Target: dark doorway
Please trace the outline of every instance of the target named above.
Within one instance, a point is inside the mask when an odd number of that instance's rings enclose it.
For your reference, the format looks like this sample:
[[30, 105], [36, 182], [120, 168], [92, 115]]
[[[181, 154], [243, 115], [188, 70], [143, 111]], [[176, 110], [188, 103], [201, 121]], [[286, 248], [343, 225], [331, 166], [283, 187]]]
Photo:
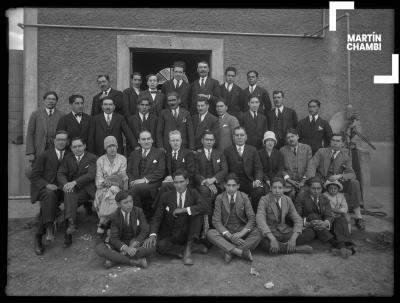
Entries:
[[[172, 78], [172, 74], [170, 75], [166, 73], [166, 69], [171, 68], [175, 61], [182, 61], [186, 63], [186, 76], [190, 84], [192, 82], [198, 78], [197, 67], [197, 63], [203, 60], [209, 63], [211, 75], [211, 64], [210, 66], [211, 51], [182, 50], [154, 49], [144, 49], [136, 48], [131, 50], [131, 72], [141, 72], [143, 79], [141, 89], [147, 89], [147, 84], [145, 78], [147, 74], [158, 74], [159, 82], [164, 82], [166, 77], [166, 80]], [[160, 83], [159, 88], [162, 87]]]

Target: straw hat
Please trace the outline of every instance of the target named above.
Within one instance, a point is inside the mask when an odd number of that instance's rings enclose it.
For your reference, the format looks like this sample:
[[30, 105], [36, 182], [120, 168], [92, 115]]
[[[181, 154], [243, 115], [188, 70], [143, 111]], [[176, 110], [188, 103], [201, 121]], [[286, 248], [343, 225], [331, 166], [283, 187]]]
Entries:
[[343, 190], [343, 186], [342, 185], [338, 180], [334, 181], [325, 180], [327, 181], [324, 184], [324, 188], [327, 189], [329, 185], [333, 184], [338, 186], [339, 187], [339, 191], [342, 191]]
[[263, 144], [265, 144], [265, 140], [270, 139], [271, 139], [275, 142], [275, 146], [277, 144], [277, 140], [275, 136], [274, 132], [270, 131], [268, 131], [264, 133], [263, 142]]

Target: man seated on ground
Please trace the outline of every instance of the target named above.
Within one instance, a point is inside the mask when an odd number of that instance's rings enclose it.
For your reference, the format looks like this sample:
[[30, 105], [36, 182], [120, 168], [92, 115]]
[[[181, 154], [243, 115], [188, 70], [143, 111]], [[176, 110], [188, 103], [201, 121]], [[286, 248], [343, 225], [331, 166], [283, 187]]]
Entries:
[[[291, 199], [283, 194], [283, 187], [284, 183], [283, 179], [275, 177], [271, 181], [271, 192], [261, 198], [258, 207], [256, 215], [256, 223], [261, 232], [263, 238], [260, 243], [263, 250], [272, 254], [281, 253], [312, 253], [312, 247], [304, 244], [310, 241], [310, 234], [302, 234], [303, 223]], [[293, 227], [289, 226], [285, 221], [289, 218], [293, 223]]]
[[95, 155], [85, 151], [86, 147], [85, 141], [79, 137], [71, 139], [71, 152], [65, 158], [63, 162], [58, 169], [57, 176], [58, 183], [64, 192], [64, 204], [66, 227], [64, 238], [64, 247], [69, 247], [72, 243], [72, 234], [76, 232], [76, 222], [78, 203], [88, 203], [89, 200], [94, 200], [95, 194], [95, 190], [96, 162], [98, 157]]
[[157, 194], [159, 186], [161, 185], [165, 172], [165, 155], [161, 150], [152, 146], [153, 140], [150, 131], [144, 130], [140, 132], [138, 141], [141, 147], [142, 148], [132, 151], [128, 159], [127, 172], [129, 179], [128, 183], [132, 195], [136, 197], [139, 202], [139, 207], [143, 208], [147, 218], [151, 217], [151, 212], [149, 209], [153, 202]]
[[213, 225], [215, 229], [210, 229], [207, 234], [208, 240], [218, 247], [224, 250], [225, 254], [225, 260], [228, 264], [232, 259], [232, 255], [238, 256], [253, 262], [251, 251], [257, 247], [261, 239], [261, 235], [255, 224], [255, 215], [250, 201], [247, 195], [239, 190], [239, 178], [233, 173], [226, 175], [224, 186], [226, 191], [217, 196], [213, 216]]
[[365, 225], [361, 213], [360, 205], [362, 204], [361, 190], [359, 181], [356, 178], [355, 172], [354, 172], [351, 159], [346, 151], [342, 150], [344, 139], [342, 134], [333, 134], [330, 143], [330, 147], [326, 148], [320, 148], [315, 154], [309, 162], [307, 170], [307, 177], [310, 178], [316, 176], [320, 178], [324, 183], [326, 180], [333, 181], [339, 180], [343, 186], [343, 192], [349, 196], [346, 199], [350, 208], [352, 208], [356, 217], [355, 221], [356, 227], [361, 230], [365, 230]]
[[155, 214], [151, 223], [149, 238], [144, 242], [144, 247], [148, 248], [156, 246], [157, 252], [161, 254], [172, 255], [183, 259], [184, 265], [193, 265], [192, 253], [207, 253], [207, 249], [204, 245], [194, 243], [194, 240], [198, 240], [202, 226], [204, 214], [210, 213], [210, 209], [206, 202], [198, 193], [195, 189], [188, 188], [189, 180], [186, 171], [179, 169], [173, 173], [174, 186], [174, 190], [163, 193], [157, 207]]
[[207, 202], [211, 210], [210, 214], [206, 215], [205, 217], [204, 236], [207, 233], [209, 224], [209, 216], [212, 216], [212, 211], [214, 207], [215, 196], [223, 191], [223, 181], [228, 171], [226, 160], [223, 152], [213, 148], [215, 141], [215, 136], [213, 132], [206, 130], [203, 135], [201, 140], [203, 147], [203, 149], [195, 155], [195, 169], [196, 173], [194, 178], [195, 180], [196, 188], [202, 196]]
[[280, 151], [283, 157], [284, 167], [283, 172], [284, 180], [286, 181], [285, 185], [289, 191], [285, 193], [293, 200], [299, 195], [299, 196], [303, 195], [307, 188], [304, 187], [307, 179], [306, 172], [307, 174], [307, 166], [312, 156], [312, 152], [310, 147], [306, 144], [299, 143], [299, 137], [298, 133], [296, 129], [289, 128], [286, 133], [287, 144], [280, 148]]
[[130, 191], [122, 190], [116, 194], [115, 199], [119, 208], [111, 215], [111, 231], [109, 243], [100, 242], [96, 246], [95, 250], [98, 255], [105, 258], [104, 267], [108, 269], [117, 264], [124, 264], [146, 268], [147, 264], [146, 256], [155, 252], [154, 247], [144, 247], [143, 242], [147, 237], [149, 233], [149, 226], [141, 208], [134, 206], [132, 197]]
[[37, 255], [42, 255], [44, 250], [42, 241], [42, 237], [46, 232], [46, 241], [54, 241], [54, 222], [56, 218], [58, 205], [63, 193], [60, 189], [57, 180], [57, 171], [66, 153], [65, 148], [68, 140], [68, 132], [61, 130], [56, 132], [54, 140], [54, 147], [40, 154], [37, 160], [34, 164], [30, 178], [31, 184], [31, 202], [36, 204], [36, 201], [40, 201], [40, 209], [38, 219], [38, 228], [35, 233], [34, 242], [34, 250]]
[[322, 194], [322, 182], [319, 178], [315, 177], [309, 180], [310, 186], [310, 193], [303, 196], [296, 202], [296, 208], [299, 214], [303, 219], [305, 230], [303, 230], [303, 235], [307, 235], [310, 240], [317, 238], [324, 242], [329, 242], [334, 247], [340, 249], [340, 255], [345, 258], [356, 251], [352, 242], [345, 217], [340, 217], [334, 218], [329, 200], [326, 196]]

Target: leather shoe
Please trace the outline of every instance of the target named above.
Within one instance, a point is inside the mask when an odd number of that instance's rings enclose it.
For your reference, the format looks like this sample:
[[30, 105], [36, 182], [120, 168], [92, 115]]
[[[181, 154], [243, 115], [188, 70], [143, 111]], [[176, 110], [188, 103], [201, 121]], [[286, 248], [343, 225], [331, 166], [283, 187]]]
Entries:
[[224, 259], [226, 263], [230, 263], [232, 260], [232, 255], [229, 253], [225, 252], [224, 257]]
[[253, 261], [253, 258], [251, 253], [249, 249], [246, 249], [242, 251], [242, 257], [247, 260], [252, 261]]
[[34, 250], [37, 255], [42, 255], [44, 251], [44, 248], [42, 242], [42, 235], [37, 235], [37, 233], [34, 237]]
[[130, 259], [130, 264], [131, 266], [135, 266], [143, 268], [147, 268], [148, 266], [146, 258], [142, 257], [144, 258], [134, 259]]
[[297, 245], [295, 249], [296, 253], [301, 253], [312, 254], [313, 252], [313, 248], [311, 246], [307, 245], [299, 245], [298, 247]]
[[72, 245], [72, 235], [70, 234], [65, 234], [64, 236], [64, 240], [63, 247], [66, 248]]
[[208, 250], [206, 246], [202, 244], [196, 244], [194, 243], [192, 247], [192, 253], [194, 253], [207, 254]]
[[109, 269], [113, 267], [114, 265], [115, 267], [115, 262], [114, 262], [110, 260], [106, 259], [103, 264], [106, 269]]
[[186, 247], [183, 257], [183, 261], [184, 265], [192, 265], [194, 264], [193, 261], [191, 254], [191, 246], [189, 243]]

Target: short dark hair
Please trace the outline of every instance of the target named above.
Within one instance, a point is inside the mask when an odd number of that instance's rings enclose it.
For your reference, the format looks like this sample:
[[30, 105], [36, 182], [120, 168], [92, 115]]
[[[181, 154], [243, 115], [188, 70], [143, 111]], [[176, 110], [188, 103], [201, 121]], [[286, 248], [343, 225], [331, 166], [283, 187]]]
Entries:
[[230, 180], [234, 180], [237, 184], [240, 184], [240, 181], [238, 176], [234, 173], [229, 173], [229, 175], [228, 173], [224, 179], [225, 184], [226, 183]]
[[249, 104], [252, 99], [257, 99], [260, 103], [260, 99], [256, 96], [251, 96], [253, 97], [250, 97], [248, 102]]
[[58, 96], [55, 91], [48, 91], [44, 94], [43, 99], [43, 100], [47, 98], [47, 96], [52, 95], [54, 95], [57, 101], [58, 101]]
[[238, 126], [234, 128], [233, 132], [235, 135], [236, 130], [243, 130], [247, 136], [247, 134], [246, 129], [242, 126]]
[[236, 76], [237, 72], [237, 71], [235, 67], [232, 67], [230, 66], [226, 68], [225, 71], [225, 75], [226, 75], [228, 71], [233, 71], [235, 74]]
[[137, 72], [133, 72], [130, 77], [131, 81], [132, 80], [134, 76], [140, 76], [141, 79], [142, 77], [141, 73]]
[[73, 142], [79, 140], [83, 143], [81, 144], [86, 144], [85, 140], [81, 137], [75, 137], [71, 139], [70, 144], [72, 145]]
[[342, 142], [346, 141], [345, 140], [345, 136], [343, 132], [339, 133], [333, 133], [330, 139], [331, 139], [335, 136], [337, 136], [341, 137]]
[[319, 177], [315, 176], [316, 177], [313, 177], [307, 180], [308, 185], [311, 186], [312, 183], [318, 183], [322, 186], [323, 186], [323, 182]]
[[105, 77], [107, 81], [110, 81], [110, 78], [108, 74], [101, 74], [97, 76], [97, 80], [102, 77]]
[[319, 108], [321, 104], [321, 102], [319, 100], [314, 99], [310, 100], [307, 104], [309, 107], [310, 103], [312, 103], [313, 102], [317, 104]]
[[205, 102], [207, 106], [208, 104], [209, 106], [209, 102], [207, 98], [203, 97], [197, 97], [197, 101], [195, 102]]
[[293, 128], [288, 128], [290, 129], [287, 129], [285, 135], [287, 136], [290, 132], [292, 134], [299, 135], [297, 130]]
[[155, 76], [157, 79], [158, 81], [157, 75], [155, 74], [148, 74], [146, 77], [146, 83], [148, 81], [150, 77]]
[[140, 139], [140, 135], [145, 132], [150, 134], [151, 138], [152, 136], [151, 131], [146, 128], [142, 129], [139, 133], [139, 137]]
[[69, 135], [67, 131], [65, 130], [60, 130], [56, 131], [56, 132], [54, 136], [55, 137], [60, 134], [66, 134], [68, 138], [69, 136]]
[[197, 64], [197, 68], [198, 67], [200, 63], [204, 63], [205, 64], [209, 67], [209, 65], [207, 61], [203, 60], [201, 62], [200, 60]]
[[186, 69], [186, 65], [185, 62], [181, 61], [175, 61], [173, 64], [172, 69], [174, 70], [175, 67], [178, 67], [183, 68], [184, 73]]
[[109, 96], [105, 96], [102, 100], [102, 106], [104, 104], [104, 100], [109, 100], [113, 101], [114, 106], [115, 104], [115, 102], [113, 98]]
[[177, 176], [182, 176], [185, 178], [183, 179], [188, 179], [188, 174], [186, 170], [184, 169], [178, 168], [180, 169], [174, 170], [176, 171], [172, 173], [172, 177], [173, 179]]
[[147, 100], [150, 104], [151, 100], [150, 102], [150, 97], [145, 95], [141, 95], [138, 99], [138, 106], [143, 100]]
[[78, 94], [73, 94], [75, 95], [71, 95], [69, 98], [69, 104], [73, 104], [77, 98], [81, 98], [84, 102], [84, 98], [83, 96]]
[[179, 94], [177, 91], [174, 90], [167, 93], [167, 100], [168, 98], [168, 97], [173, 96], [174, 96], [178, 99], [180, 99]]
[[207, 129], [203, 132], [202, 137], [203, 139], [205, 136], [206, 135], [213, 135], [213, 136], [215, 140], [215, 136], [214, 132], [208, 129]]
[[122, 190], [118, 192], [115, 197], [115, 201], [118, 203], [125, 199], [129, 196], [131, 196], [133, 200], [132, 193], [127, 190]]
[[223, 102], [226, 107], [227, 105], [227, 101], [223, 98], [218, 98], [216, 101], [215, 105], [217, 105], [218, 102]]
[[279, 94], [283, 95], [281, 96], [284, 97], [284, 92], [281, 90], [274, 90], [273, 92], [273, 96]]
[[270, 182], [271, 186], [276, 182], [280, 182], [282, 185], [282, 187], [285, 183], [284, 179], [280, 177], [273, 177]]
[[247, 77], [248, 77], [250, 73], [255, 73], [257, 78], [259, 76], [258, 72], [254, 70], [251, 70], [247, 72]]

